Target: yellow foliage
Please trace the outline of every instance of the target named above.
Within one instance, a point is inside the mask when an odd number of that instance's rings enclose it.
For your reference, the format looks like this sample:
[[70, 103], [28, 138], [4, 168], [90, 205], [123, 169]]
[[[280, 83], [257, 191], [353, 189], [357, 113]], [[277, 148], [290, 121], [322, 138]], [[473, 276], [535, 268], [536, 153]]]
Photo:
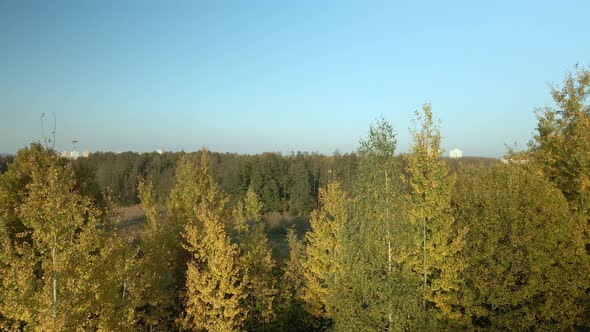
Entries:
[[413, 224], [416, 241], [416, 251], [407, 258], [412, 270], [423, 278], [424, 308], [426, 308], [426, 301], [433, 302], [438, 310], [436, 314], [442, 321], [453, 320], [468, 322], [469, 318], [462, 315], [458, 303], [459, 291], [462, 286], [461, 272], [466, 266], [461, 257], [466, 229], [457, 227], [452, 215], [451, 206], [451, 195], [455, 181], [454, 176], [450, 175], [448, 168], [444, 161], [440, 159], [442, 152], [440, 147], [441, 139], [438, 127], [434, 126], [430, 104], [425, 104], [420, 112], [416, 112], [416, 119], [420, 122], [419, 129], [412, 130], [413, 144], [411, 151], [407, 158], [407, 169], [410, 192], [408, 196], [410, 220]]
[[251, 329], [270, 323], [275, 318], [275, 314], [273, 305], [277, 291], [273, 271], [275, 265], [265, 232], [261, 213], [263, 205], [252, 188], [249, 188], [243, 201], [239, 202], [233, 213], [234, 221], [234, 229], [237, 233], [238, 244], [240, 251], [240, 264], [249, 279], [246, 288], [247, 296], [245, 300], [245, 306], [249, 309], [248, 324]]
[[311, 230], [306, 233], [307, 242], [305, 259], [302, 263], [303, 267], [304, 283], [302, 297], [306, 304], [306, 309], [313, 315], [317, 317], [332, 318], [335, 310], [332, 298], [339, 272], [341, 268], [338, 263], [340, 259], [341, 249], [341, 233], [349, 214], [348, 207], [348, 199], [338, 182], [331, 182], [326, 189], [320, 189], [321, 210], [313, 210], [310, 222]]
[[[179, 183], [177, 192], [171, 196], [181, 198], [173, 201], [177, 210], [183, 212], [179, 216], [185, 217], [183, 235], [185, 241], [183, 245], [190, 254], [186, 277], [185, 313], [181, 323], [185, 329], [203, 329], [209, 331], [239, 331], [243, 329], [243, 324], [248, 311], [241, 305], [246, 296], [247, 278], [239, 263], [239, 252], [236, 245], [230, 243], [230, 239], [225, 230], [223, 220], [227, 199], [213, 181], [208, 173], [208, 155], [206, 151], [202, 151], [199, 172], [199, 180], [193, 183]], [[181, 196], [174, 196], [183, 192], [183, 188], [191, 188], [188, 192], [192, 191], [200, 196], [191, 199]], [[181, 172], [192, 173], [191, 165], [180, 165], [188, 168]], [[188, 208], [193, 206], [193, 212]]]

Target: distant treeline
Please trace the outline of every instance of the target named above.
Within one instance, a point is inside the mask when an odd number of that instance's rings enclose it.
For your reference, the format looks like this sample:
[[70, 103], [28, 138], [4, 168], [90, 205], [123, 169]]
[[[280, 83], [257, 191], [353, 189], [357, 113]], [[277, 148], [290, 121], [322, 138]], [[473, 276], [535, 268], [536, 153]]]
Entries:
[[[241, 199], [251, 185], [265, 204], [264, 212], [289, 212], [296, 215], [307, 215], [317, 204], [317, 195], [318, 189], [332, 179], [339, 178], [347, 188], [351, 188], [353, 175], [356, 165], [356, 154], [326, 156], [318, 154], [299, 153], [286, 156], [275, 153], [267, 153], [256, 155], [242, 155], [230, 153], [210, 153], [210, 168], [212, 176], [224, 191], [237, 199]], [[87, 158], [80, 158], [75, 163], [78, 168], [87, 169], [94, 174], [98, 185], [102, 189], [111, 188], [120, 205], [129, 205], [139, 203], [137, 187], [139, 177], [148, 175], [152, 178], [155, 190], [159, 197], [166, 198], [174, 183], [174, 173], [177, 161], [181, 156], [188, 155], [198, 156], [200, 152], [186, 153], [182, 152], [150, 153], [141, 153], [126, 152], [117, 154], [113, 153], [93, 153]]]
[[[232, 153], [220, 153], [210, 152], [210, 168], [212, 176], [224, 191], [232, 196], [232, 205], [244, 196], [247, 190], [251, 185], [264, 204], [263, 212], [279, 212], [294, 215], [308, 216], [312, 209], [318, 207], [318, 190], [334, 180], [340, 181], [344, 190], [351, 193], [353, 189], [358, 158], [356, 153], [326, 155], [314, 153], [293, 153], [286, 155], [275, 153], [266, 153], [255, 155], [244, 155]], [[183, 152], [147, 153], [123, 152], [125, 153], [97, 152], [86, 158], [81, 158], [73, 162], [78, 171], [93, 174], [100, 191], [110, 188], [113, 192], [116, 202], [121, 205], [131, 205], [139, 203], [137, 187], [139, 177], [149, 175], [152, 179], [157, 196], [163, 199], [167, 197], [174, 183], [174, 173], [177, 161], [183, 155], [198, 155], [199, 152], [187, 153]], [[444, 158], [448, 163], [452, 171], [477, 165], [491, 165], [497, 163], [498, 159], [468, 157], [459, 159]]]

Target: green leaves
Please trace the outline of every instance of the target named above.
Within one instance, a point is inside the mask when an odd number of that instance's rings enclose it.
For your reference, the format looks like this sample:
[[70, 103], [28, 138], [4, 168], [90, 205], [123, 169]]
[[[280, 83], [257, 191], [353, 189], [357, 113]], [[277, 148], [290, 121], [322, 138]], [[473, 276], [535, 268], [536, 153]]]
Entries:
[[405, 264], [408, 248], [413, 245], [412, 238], [408, 236], [409, 225], [404, 217], [405, 213], [400, 168], [394, 155], [396, 144], [395, 136], [391, 125], [382, 119], [370, 129], [368, 138], [361, 142], [351, 218], [345, 225], [343, 233], [343, 250], [339, 261], [342, 268], [342, 276], [335, 288], [336, 311], [335, 316], [336, 330], [360, 330], [381, 331], [385, 329], [406, 329], [415, 325], [418, 289], [416, 279], [411, 273], [407, 273]]

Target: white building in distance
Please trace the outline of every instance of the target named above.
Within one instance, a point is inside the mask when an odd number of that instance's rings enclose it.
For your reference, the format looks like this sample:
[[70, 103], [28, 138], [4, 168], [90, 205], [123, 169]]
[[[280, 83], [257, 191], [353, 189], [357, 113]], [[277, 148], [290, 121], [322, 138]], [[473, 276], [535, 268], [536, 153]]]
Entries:
[[82, 155], [76, 150], [69, 151], [67, 150], [63, 150], [60, 155], [62, 155], [60, 156], [67, 159], [71, 159], [75, 160], [81, 157], [85, 158], [89, 156], [90, 154], [91, 153], [87, 150], [84, 151]]
[[463, 154], [462, 150], [456, 148], [450, 151], [450, 158], [453, 159], [462, 158]]

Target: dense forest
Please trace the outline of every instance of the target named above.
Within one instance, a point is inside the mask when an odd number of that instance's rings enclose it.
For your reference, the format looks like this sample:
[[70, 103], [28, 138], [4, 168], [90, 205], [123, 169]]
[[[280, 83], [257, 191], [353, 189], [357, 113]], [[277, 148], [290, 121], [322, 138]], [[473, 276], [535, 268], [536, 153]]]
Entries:
[[[557, 107], [538, 110], [538, 125], [526, 151], [507, 151], [507, 164], [483, 159], [450, 160], [442, 158], [441, 136], [429, 103], [416, 112], [410, 151], [406, 154], [396, 153], [396, 135], [391, 124], [383, 119], [374, 122], [355, 153], [329, 156], [307, 153], [246, 155], [212, 153], [205, 149], [194, 153], [97, 153], [74, 162], [60, 157], [53, 151], [36, 142], [0, 163], [0, 329], [10, 331], [325, 331], [582, 330], [590, 328], [590, 104], [590, 71], [576, 67], [563, 83], [550, 91]], [[145, 216], [140, 228], [125, 232], [118, 207], [139, 204]], [[306, 227], [285, 226], [277, 239], [269, 230], [271, 214], [298, 218]]]
[[[318, 207], [318, 191], [337, 178], [345, 191], [352, 192], [358, 158], [356, 153], [344, 154], [335, 153], [330, 156], [297, 152], [286, 156], [278, 153], [266, 153], [258, 155], [242, 155], [230, 153], [221, 153], [209, 152], [209, 167], [212, 177], [222, 190], [232, 197], [232, 206], [245, 195], [249, 187], [253, 189], [264, 204], [263, 213], [270, 212], [288, 213], [294, 215], [309, 216], [312, 209]], [[139, 204], [138, 182], [141, 177], [150, 177], [157, 195], [163, 204], [174, 184], [174, 173], [178, 159], [188, 154], [197, 159], [200, 152], [187, 153], [183, 152], [147, 153], [124, 152], [124, 153], [98, 152], [72, 162], [77, 171], [91, 175], [99, 191], [111, 189], [116, 204], [123, 205]], [[477, 165], [498, 163], [498, 159], [490, 158], [466, 157], [459, 159], [445, 159], [452, 171]], [[401, 163], [404, 156], [397, 156]]]

